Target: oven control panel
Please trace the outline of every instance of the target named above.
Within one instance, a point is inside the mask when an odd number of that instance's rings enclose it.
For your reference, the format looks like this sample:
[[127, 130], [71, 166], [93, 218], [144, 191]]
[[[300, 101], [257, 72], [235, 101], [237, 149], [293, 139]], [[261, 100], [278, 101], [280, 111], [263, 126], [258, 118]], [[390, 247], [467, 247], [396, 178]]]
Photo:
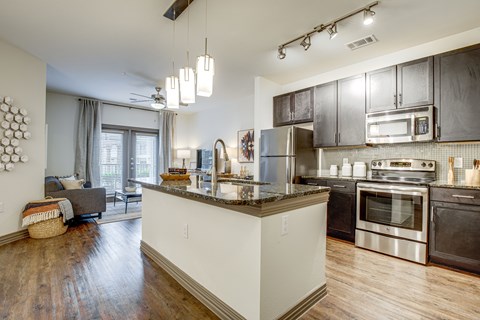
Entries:
[[436, 168], [436, 164], [435, 160], [410, 159], [381, 159], [377, 160], [372, 160], [371, 165], [372, 170], [380, 170], [413, 171], [430, 171], [434, 172]]

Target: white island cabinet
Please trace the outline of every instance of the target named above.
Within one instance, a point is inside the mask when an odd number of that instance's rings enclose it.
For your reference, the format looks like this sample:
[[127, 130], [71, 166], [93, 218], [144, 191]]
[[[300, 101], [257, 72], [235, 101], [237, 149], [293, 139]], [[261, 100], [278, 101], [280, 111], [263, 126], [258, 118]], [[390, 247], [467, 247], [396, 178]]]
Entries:
[[142, 232], [141, 250], [173, 276], [176, 280], [222, 319], [296, 319], [326, 295], [325, 262], [326, 240], [326, 212], [329, 188], [298, 185], [267, 185], [230, 182], [219, 182], [215, 184], [200, 182], [163, 182], [159, 184], [150, 184], [132, 180], [143, 185]]

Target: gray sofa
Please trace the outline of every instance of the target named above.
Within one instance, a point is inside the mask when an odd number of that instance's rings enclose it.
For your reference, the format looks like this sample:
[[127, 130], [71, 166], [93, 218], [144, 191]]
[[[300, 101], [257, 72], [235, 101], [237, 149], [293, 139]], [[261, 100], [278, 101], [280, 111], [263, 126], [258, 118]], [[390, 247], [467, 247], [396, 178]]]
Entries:
[[51, 176], [47, 176], [45, 179], [45, 196], [50, 196], [56, 198], [66, 198], [71, 202], [73, 209], [75, 218], [88, 214], [90, 218], [93, 214], [97, 214], [100, 220], [102, 216], [102, 212], [106, 212], [106, 192], [105, 188], [90, 188], [91, 184], [87, 181], [84, 185], [84, 189], [65, 190], [57, 177]]

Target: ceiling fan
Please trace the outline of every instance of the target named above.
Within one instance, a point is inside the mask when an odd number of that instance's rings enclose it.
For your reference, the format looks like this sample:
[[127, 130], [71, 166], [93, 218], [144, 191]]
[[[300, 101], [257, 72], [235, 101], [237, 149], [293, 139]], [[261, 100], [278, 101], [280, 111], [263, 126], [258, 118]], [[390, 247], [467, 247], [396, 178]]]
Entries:
[[[138, 97], [147, 98], [145, 99], [130, 98], [130, 102], [135, 103], [150, 102], [151, 100], [151, 106], [156, 109], [161, 109], [165, 108], [166, 104], [166, 100], [165, 98], [160, 92], [162, 88], [157, 86], [156, 88], [155, 86], [156, 93], [152, 94], [150, 97], [148, 96], [143, 95], [135, 93], [131, 93], [131, 95], [140, 96]], [[187, 104], [181, 103], [179, 104], [183, 106], [188, 106]]]

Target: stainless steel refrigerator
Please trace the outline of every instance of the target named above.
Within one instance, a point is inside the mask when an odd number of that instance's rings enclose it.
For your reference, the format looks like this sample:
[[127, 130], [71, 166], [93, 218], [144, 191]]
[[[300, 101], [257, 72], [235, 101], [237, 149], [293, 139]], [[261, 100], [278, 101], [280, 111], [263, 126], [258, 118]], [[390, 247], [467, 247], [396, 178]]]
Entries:
[[300, 176], [309, 175], [317, 176], [317, 165], [318, 167], [317, 152], [313, 146], [313, 131], [293, 126], [281, 127], [272, 129], [262, 130], [260, 137], [260, 180], [266, 182], [289, 183], [295, 183], [295, 178]]

